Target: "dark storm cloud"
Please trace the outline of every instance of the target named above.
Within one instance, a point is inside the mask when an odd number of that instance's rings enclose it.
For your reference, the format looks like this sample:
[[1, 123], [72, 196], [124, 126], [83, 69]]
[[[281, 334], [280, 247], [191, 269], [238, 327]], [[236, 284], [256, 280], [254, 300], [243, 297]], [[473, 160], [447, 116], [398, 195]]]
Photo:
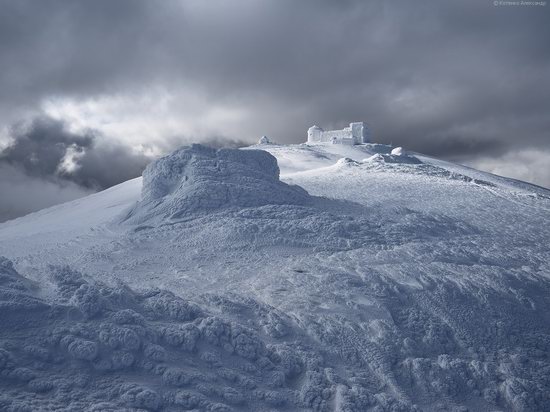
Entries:
[[21, 171], [28, 176], [56, 181], [63, 180], [70, 181], [86, 189], [103, 189], [130, 179], [139, 176], [146, 165], [151, 159], [141, 154], [135, 154], [128, 148], [118, 143], [99, 138], [98, 133], [93, 131], [86, 131], [82, 133], [76, 133], [70, 132], [62, 121], [43, 116], [34, 119], [28, 123], [22, 123], [12, 126], [10, 136], [13, 142], [0, 153], [0, 164], [8, 165]]
[[[20, 122], [12, 126], [9, 131], [11, 144], [0, 151], [0, 222], [62, 202], [72, 200], [109, 187], [141, 175], [142, 171], [153, 158], [134, 152], [131, 148], [106, 138], [96, 131], [71, 132], [63, 121], [43, 115], [26, 122]], [[247, 143], [221, 136], [212, 136], [203, 143], [213, 147], [241, 147]], [[160, 146], [163, 151], [168, 152], [180, 146], [191, 143], [191, 139], [183, 137], [172, 137], [164, 141]]]
[[[538, 115], [548, 118], [550, 57], [547, 41], [550, 36], [550, 7], [495, 7], [491, 1], [440, 2], [370, 1], [248, 1], [222, 2], [172, 1], [154, 2], [134, 0], [46, 1], [3, 1], [0, 13], [0, 44], [3, 68], [0, 86], [3, 91], [2, 106], [19, 102], [31, 104], [48, 95], [84, 96], [90, 94], [119, 93], [149, 84], [162, 83], [170, 87], [198, 87], [212, 99], [233, 101], [253, 111], [263, 109], [254, 105], [267, 96], [285, 106], [301, 109], [300, 120], [292, 120], [286, 128], [276, 127], [282, 141], [296, 140], [296, 134], [313, 122], [339, 126], [351, 120], [362, 119], [372, 122], [380, 140], [397, 142], [430, 152], [429, 142], [449, 136], [455, 123], [473, 126], [466, 140], [499, 140], [501, 146], [514, 147], [517, 143], [516, 126], [529, 127], [529, 119]], [[548, 119], [524, 135], [522, 144], [542, 145], [547, 143]], [[484, 126], [495, 121], [507, 125], [500, 130], [491, 130], [488, 136]], [[272, 123], [280, 123], [279, 113], [271, 113]]]
[[110, 141], [94, 131], [75, 133], [69, 131], [65, 123], [42, 115], [29, 122], [21, 122], [11, 127], [10, 132], [11, 144], [0, 152], [0, 222], [62, 202], [78, 198], [97, 190], [104, 189], [140, 175], [144, 167], [151, 159], [141, 154], [134, 154], [131, 149], [116, 142]]
[[[492, 1], [379, 1], [247, 0], [225, 1], [169, 0], [158, 2], [139, 0], [60, 1], [0, 0], [0, 120], [7, 124], [22, 113], [38, 111], [42, 101], [52, 97], [86, 99], [102, 96], [124, 96], [159, 85], [177, 96], [192, 89], [208, 102], [238, 108], [246, 114], [240, 135], [220, 134], [216, 141], [251, 141], [264, 133], [281, 142], [300, 142], [305, 138], [305, 131], [313, 122], [325, 127], [341, 127], [350, 121], [365, 120], [371, 124], [377, 141], [402, 145], [409, 149], [452, 159], [501, 158], [504, 154], [527, 148], [535, 150], [548, 148], [550, 124], [550, 47], [550, 6], [494, 6]], [[80, 169], [65, 178], [86, 187], [105, 187], [137, 173], [145, 164], [123, 145], [105, 145], [101, 152], [96, 148], [93, 136], [73, 136], [61, 130], [61, 141], [47, 140], [51, 148], [39, 149], [40, 141], [28, 137], [18, 144], [30, 145], [41, 155], [39, 165], [20, 159], [17, 167], [24, 167], [27, 174], [50, 174], [68, 144], [83, 150], [87, 154], [79, 160]], [[162, 136], [148, 145], [165, 150], [174, 147], [174, 136]], [[184, 103], [173, 106], [176, 113], [190, 109]], [[101, 159], [109, 159], [113, 167], [103, 168]]]
[[61, 122], [47, 117], [41, 117], [33, 120], [30, 124], [19, 123], [11, 127], [10, 135], [14, 142], [0, 153], [0, 163], [8, 164], [20, 169], [30, 176], [43, 177], [56, 175], [59, 167], [69, 147], [74, 147], [76, 151], [81, 153], [91, 146], [95, 137], [91, 132], [87, 132], [82, 135], [71, 133], [65, 129], [65, 125]]

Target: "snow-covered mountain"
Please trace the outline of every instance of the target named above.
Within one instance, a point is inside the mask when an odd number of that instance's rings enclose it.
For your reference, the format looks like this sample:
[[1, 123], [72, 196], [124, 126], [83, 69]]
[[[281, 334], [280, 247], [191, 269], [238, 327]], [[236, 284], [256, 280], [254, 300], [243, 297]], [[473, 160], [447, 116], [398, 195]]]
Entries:
[[191, 410], [443, 411], [550, 411], [550, 191], [439, 160], [378, 145], [284, 145], [264, 144], [243, 149], [215, 150], [196, 145], [181, 149], [151, 164], [141, 177], [85, 198], [50, 208], [0, 225], [0, 352], [0, 410], [176, 411]]

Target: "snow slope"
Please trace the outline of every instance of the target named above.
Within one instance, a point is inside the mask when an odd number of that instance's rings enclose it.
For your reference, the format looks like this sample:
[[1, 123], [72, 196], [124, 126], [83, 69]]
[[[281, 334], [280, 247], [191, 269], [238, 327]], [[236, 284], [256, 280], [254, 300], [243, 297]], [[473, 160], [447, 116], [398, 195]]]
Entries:
[[382, 145], [260, 145], [240, 150], [215, 150], [196, 145], [180, 150], [150, 165], [141, 177], [89, 197], [48, 209], [0, 225], [0, 351], [0, 410], [199, 410], [440, 411], [550, 410], [550, 192], [542, 188]]

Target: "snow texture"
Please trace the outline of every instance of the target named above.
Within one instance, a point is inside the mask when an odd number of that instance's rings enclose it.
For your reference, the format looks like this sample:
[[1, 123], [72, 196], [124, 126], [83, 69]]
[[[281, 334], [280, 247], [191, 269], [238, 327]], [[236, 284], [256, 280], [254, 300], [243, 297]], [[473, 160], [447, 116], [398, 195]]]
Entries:
[[230, 207], [250, 207], [271, 204], [307, 204], [310, 200], [306, 191], [299, 187], [287, 185], [279, 180], [279, 170], [276, 159], [266, 151], [244, 151], [232, 149], [215, 149], [195, 144], [179, 150], [150, 164], [143, 173], [142, 202], [129, 214], [130, 222], [149, 221], [155, 216], [169, 217], [173, 219], [184, 217], [190, 213]]
[[410, 155], [404, 154], [402, 151], [393, 149], [390, 154], [384, 154], [378, 153], [364, 160], [364, 162], [369, 163], [391, 163], [414, 164], [418, 164], [422, 163], [417, 157]]
[[104, 192], [0, 225], [0, 288], [0, 411], [184, 411], [550, 411], [550, 191], [384, 145], [264, 145], [238, 150], [216, 150], [198, 146], [183, 148], [151, 165], [144, 174], [142, 192], [138, 179]]

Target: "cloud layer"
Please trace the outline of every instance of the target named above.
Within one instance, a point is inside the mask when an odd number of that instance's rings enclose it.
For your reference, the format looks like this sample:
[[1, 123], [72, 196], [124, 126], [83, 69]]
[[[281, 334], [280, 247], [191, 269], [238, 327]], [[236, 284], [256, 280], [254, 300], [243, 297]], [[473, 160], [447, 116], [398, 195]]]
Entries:
[[56, 204], [72, 200], [86, 195], [93, 192], [84, 189], [71, 182], [67, 182], [53, 181], [49, 179], [30, 177], [18, 168], [4, 164], [0, 164], [0, 222], [15, 218]]
[[63, 122], [46, 117], [38, 117], [28, 124], [19, 124], [13, 127], [10, 136], [14, 141], [0, 153], [0, 164], [6, 164], [18, 169], [30, 177], [71, 181], [81, 187], [92, 190], [101, 190], [140, 175], [145, 166], [151, 159], [140, 153], [133, 153], [126, 147], [115, 141], [109, 141], [100, 137], [96, 132], [89, 130], [81, 134], [71, 132]]
[[[6, 127], [22, 119], [46, 115], [64, 123], [70, 131], [92, 129], [111, 140], [110, 156], [121, 156], [129, 171], [112, 170], [116, 176], [133, 175], [142, 165], [136, 151], [151, 155], [163, 153], [177, 142], [219, 140], [252, 142], [264, 134], [285, 143], [304, 141], [306, 128], [315, 123], [325, 127], [340, 127], [356, 119], [370, 122], [377, 141], [401, 145], [413, 150], [472, 164], [489, 165], [549, 187], [550, 178], [534, 170], [519, 175], [512, 163], [523, 162], [527, 153], [547, 154], [550, 125], [550, 51], [548, 47], [550, 6], [494, 6], [492, 1], [384, 1], [242, 0], [230, 1], [168, 0], [160, 2], [141, 0], [58, 1], [0, 0], [0, 54], [3, 60], [0, 75], [0, 124]], [[83, 157], [80, 170], [69, 179], [86, 188], [119, 180], [93, 168]], [[84, 147], [85, 141], [68, 143]]]
[[29, 122], [22, 122], [12, 126], [9, 132], [10, 143], [0, 153], [0, 221], [11, 218], [61, 202], [70, 200], [114, 185], [140, 175], [143, 169], [151, 159], [143, 154], [132, 150], [116, 141], [109, 140], [96, 131], [88, 130], [81, 133], [70, 132], [64, 122], [43, 116], [35, 118]]

